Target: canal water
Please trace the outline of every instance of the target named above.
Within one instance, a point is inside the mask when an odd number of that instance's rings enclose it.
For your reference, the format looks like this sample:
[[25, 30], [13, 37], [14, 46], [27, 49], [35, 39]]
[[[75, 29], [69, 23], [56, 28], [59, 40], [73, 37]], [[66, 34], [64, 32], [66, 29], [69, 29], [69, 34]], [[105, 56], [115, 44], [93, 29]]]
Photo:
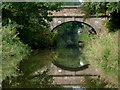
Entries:
[[30, 75], [35, 72], [41, 69], [42, 68], [43, 68], [50, 65], [51, 63], [55, 61], [59, 64], [65, 67], [75, 68], [84, 66], [85, 65], [89, 63], [83, 59], [86, 57], [83, 56], [81, 50], [80, 52], [78, 48], [73, 48], [69, 49], [69, 48], [67, 49], [54, 49], [48, 50], [50, 49], [37, 50], [33, 51], [31, 55], [27, 57], [20, 63], [19, 67], [20, 71], [21, 71], [26, 75]]
[[[75, 51], [72, 49], [68, 50], [70, 49], [62, 50], [54, 50], [45, 49], [41, 50], [37, 50], [33, 51], [31, 55], [27, 57], [22, 61], [21, 62], [19, 66], [18, 67], [19, 71], [18, 72], [18, 76], [16, 77], [6, 78], [3, 82], [3, 87], [19, 88], [23, 87], [21, 88], [32, 88], [30, 87], [34, 88], [37, 87], [42, 88], [39, 86], [39, 82], [41, 82], [40, 78], [43, 78], [44, 77], [43, 75], [45, 75], [46, 78], [46, 76], [47, 74], [36, 74], [36, 72], [41, 71], [39, 70], [43, 70], [41, 69], [47, 67], [52, 64], [53, 59], [54, 59], [60, 64], [66, 67], [73, 67], [71, 68], [79, 67], [83, 67], [85, 64], [82, 60], [83, 64], [84, 65], [80, 65], [80, 60], [79, 58], [81, 54], [78, 54], [82, 52], [78, 52], [80, 51], [75, 49]], [[102, 82], [97, 79], [98, 80], [92, 80], [92, 79], [85, 76], [86, 82], [82, 85], [84, 88], [87, 87], [100, 87], [100, 88], [105, 86], [107, 84], [103, 83], [100, 83]], [[41, 77], [36, 79], [36, 75]], [[96, 86], [96, 82], [98, 82], [97, 84]], [[38, 83], [38, 85], [37, 84], [35, 83]], [[49, 78], [48, 79], [49, 81]], [[81, 88], [81, 85], [80, 86]]]
[[[80, 26], [82, 29], [82, 27], [81, 23], [75, 22], [69, 22], [71, 23], [67, 23], [62, 26], [57, 27], [53, 32], [55, 35], [55, 43], [54, 43], [56, 47], [53, 49], [41, 49], [35, 50], [28, 56], [23, 59], [18, 66], [17, 72], [18, 70], [18, 75], [15, 77], [8, 78], [8, 76], [3, 82], [3, 87], [15, 87], [22, 88], [20, 87], [27, 88], [33, 87], [31, 88], [39, 87], [41, 88], [40, 84], [41, 84], [45, 87], [49, 87], [49, 85], [51, 82], [51, 77], [46, 74], [48, 72], [46, 71], [42, 73], [44, 74], [39, 73], [35, 73], [37, 72], [44, 68], [49, 66], [50, 65], [54, 62], [57, 63], [58, 66], [61, 66], [68, 69], [69, 71], [69, 68], [73, 70], [78, 68], [83, 67], [89, 63], [86, 59], [85, 61], [85, 56], [82, 52], [82, 50], [84, 46], [80, 46], [79, 48], [79, 44], [78, 41], [84, 41], [88, 39], [88, 32], [84, 30], [80, 29]], [[85, 81], [84, 87], [89, 87], [93, 86], [96, 87], [96, 85], [95, 83], [98, 82], [97, 87], [101, 86], [100, 87], [102, 88], [105, 84], [103, 83], [101, 84], [99, 80], [93, 80], [90, 78], [86, 78], [86, 83]], [[82, 38], [83, 36], [87, 36], [83, 38]], [[81, 32], [83, 33], [85, 34], [81, 34]], [[95, 85], [93, 85], [94, 83]], [[91, 82], [92, 81], [94, 82]]]

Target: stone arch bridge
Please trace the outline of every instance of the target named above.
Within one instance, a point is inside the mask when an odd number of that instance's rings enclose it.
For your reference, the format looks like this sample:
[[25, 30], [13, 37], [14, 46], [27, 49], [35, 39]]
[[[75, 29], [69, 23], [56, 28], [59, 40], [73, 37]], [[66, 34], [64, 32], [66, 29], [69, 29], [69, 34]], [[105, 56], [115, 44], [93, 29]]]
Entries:
[[62, 8], [64, 9], [58, 12], [53, 11], [52, 14], [53, 12], [53, 20], [54, 21], [50, 22], [50, 27], [52, 30], [57, 26], [66, 22], [73, 21], [81, 22], [89, 26], [92, 26], [96, 31], [98, 34], [101, 30], [101, 27], [104, 27], [103, 21], [107, 18], [106, 15], [102, 15], [98, 17], [94, 16], [92, 16], [84, 21], [83, 16], [84, 18], [84, 13], [81, 11], [79, 6], [65, 6]]
[[[53, 12], [53, 20], [54, 21], [50, 22], [50, 26], [51, 30], [55, 30], [53, 29], [57, 27], [57, 26], [62, 24], [68, 22], [74, 21], [81, 22], [89, 26], [92, 26], [98, 34], [101, 30], [101, 27], [104, 27], [103, 21], [107, 18], [106, 15], [102, 15], [98, 17], [94, 16], [92, 16], [84, 21], [83, 16], [84, 18], [84, 13], [80, 10], [78, 6], [65, 6], [64, 5], [63, 10], [62, 10], [58, 12], [53, 11], [52, 14]], [[52, 64], [49, 66], [45, 68], [49, 69], [48, 75], [52, 75], [54, 80], [53, 84], [61, 85], [66, 86], [80, 86], [81, 83], [84, 83], [85, 79], [84, 75], [85, 76], [92, 78], [98, 78], [99, 76], [99, 71], [96, 69], [91, 65], [89, 65], [89, 67], [83, 70], [77, 71], [71, 71], [63, 69], [53, 64]], [[41, 71], [43, 71], [42, 69]]]

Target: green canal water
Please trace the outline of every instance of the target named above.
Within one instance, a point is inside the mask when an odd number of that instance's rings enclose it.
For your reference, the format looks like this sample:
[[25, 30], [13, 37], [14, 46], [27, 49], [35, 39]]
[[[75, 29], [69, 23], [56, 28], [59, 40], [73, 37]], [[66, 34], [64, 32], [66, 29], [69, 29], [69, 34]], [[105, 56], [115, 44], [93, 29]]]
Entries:
[[[56, 62], [58, 65], [63, 67], [69, 69], [69, 68], [73, 70], [72, 68], [78, 68], [83, 67], [89, 63], [89, 62], [85, 60], [85, 56], [82, 52], [82, 48], [84, 47], [79, 47], [78, 45], [78, 41], [84, 41], [89, 39], [88, 34], [88, 32], [79, 28], [83, 26], [81, 23], [77, 22], [70, 22], [58, 27], [52, 32], [55, 34], [55, 42], [53, 46], [57, 46], [53, 49], [43, 49], [35, 50], [28, 56], [23, 59], [18, 66], [17, 73], [18, 71], [18, 75], [14, 76], [10, 78], [7, 77], [3, 82], [3, 87], [16, 87], [21, 88], [21, 87], [25, 88], [29, 88], [31, 87], [36, 88], [34, 87], [39, 87], [41, 88], [43, 86], [40, 86], [40, 81], [45, 87], [50, 86], [47, 84], [51, 82], [50, 81], [51, 77], [50, 77], [44, 72], [43, 74], [39, 74], [39, 72], [36, 77], [36, 72], [40, 71], [43, 68], [47, 67], [52, 64], [50, 63]], [[88, 78], [87, 77], [85, 87], [87, 87], [87, 85], [92, 86], [97, 82], [98, 82], [98, 80], [93, 82], [94, 83], [90, 82], [94, 80], [92, 80]], [[97, 86], [103, 87], [105, 84], [98, 83]], [[84, 36], [86, 36], [86, 38], [81, 38]], [[41, 81], [44, 80], [44, 82]], [[83, 34], [80, 33], [82, 32]]]
[[[31, 55], [27, 57], [22, 61], [21, 60], [20, 64], [18, 68], [19, 70], [18, 72], [18, 76], [16, 77], [6, 78], [3, 82], [3, 89], [4, 87], [13, 88], [17, 88], [15, 87], [20, 88], [30, 88], [30, 87], [34, 88], [38, 87], [41, 88], [41, 85], [40, 87], [39, 82], [41, 82], [41, 79], [40, 78], [46, 77], [47, 74], [43, 73], [45, 74], [38, 74], [36, 78], [35, 74], [36, 76], [36, 72], [40, 71], [41, 69], [50, 65], [51, 65], [51, 64], [54, 59], [58, 62], [57, 63], [62, 65], [66, 67], [71, 67], [73, 68], [78, 67], [82, 67], [82, 65], [80, 65], [80, 60], [81, 62], [80, 56], [83, 54], [78, 50], [76, 49], [72, 50], [74, 49], [65, 49], [67, 50], [63, 49], [53, 50], [43, 49], [45, 50], [37, 50], [33, 51]], [[104, 87], [106, 84], [98, 80], [99, 79], [94, 80], [88, 77], [85, 77], [86, 81], [83, 85], [85, 87]], [[84, 63], [83, 67], [85, 64], [85, 62], [83, 59], [82, 62]], [[47, 76], [46, 82], [48, 78], [49, 81], [50, 76], [49, 79]], [[86, 63], [87, 65], [87, 62]]]
[[75, 68], [84, 66], [85, 65], [89, 63], [83, 59], [85, 59], [85, 58], [82, 54], [82, 52], [78, 50], [80, 49], [78, 48], [70, 48], [66, 49], [52, 49], [54, 50], [50, 49], [52, 50], [47, 49], [39, 50], [35, 50], [34, 53], [33, 51], [31, 55], [27, 57], [20, 63], [19, 67], [20, 71], [22, 71], [25, 75], [29, 75], [37, 71], [42, 68], [50, 65], [54, 60], [59, 64], [65, 67]]

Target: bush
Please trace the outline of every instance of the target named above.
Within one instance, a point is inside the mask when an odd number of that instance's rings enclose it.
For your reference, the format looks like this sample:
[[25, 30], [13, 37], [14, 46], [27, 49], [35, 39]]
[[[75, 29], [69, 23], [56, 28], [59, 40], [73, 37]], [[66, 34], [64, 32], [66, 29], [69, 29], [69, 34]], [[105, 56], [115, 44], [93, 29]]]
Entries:
[[115, 32], [115, 34], [111, 33], [104, 32], [104, 33], [99, 34], [95, 37], [94, 38], [93, 40], [91, 37], [91, 39], [85, 47], [84, 50], [84, 54], [86, 55], [87, 61], [88, 59], [90, 63], [91, 62], [95, 67], [100, 69], [101, 70], [100, 74], [108, 80], [110, 80], [110, 82], [115, 83], [117, 86], [118, 74], [118, 32]]
[[19, 27], [15, 24], [10, 24], [8, 25], [3, 27], [2, 38], [2, 64], [3, 68], [2, 66], [3, 72], [3, 79], [7, 76], [16, 75], [17, 64], [27, 55], [31, 52], [29, 47], [20, 41], [20, 39], [17, 35], [20, 33], [16, 32], [16, 28]]
[[118, 30], [119, 28], [120, 30], [119, 20], [120, 22], [120, 11], [119, 13], [115, 12], [113, 13], [112, 13], [110, 18], [108, 22], [107, 21], [107, 25], [106, 25], [110, 32], [113, 32], [114, 30], [114, 32]]

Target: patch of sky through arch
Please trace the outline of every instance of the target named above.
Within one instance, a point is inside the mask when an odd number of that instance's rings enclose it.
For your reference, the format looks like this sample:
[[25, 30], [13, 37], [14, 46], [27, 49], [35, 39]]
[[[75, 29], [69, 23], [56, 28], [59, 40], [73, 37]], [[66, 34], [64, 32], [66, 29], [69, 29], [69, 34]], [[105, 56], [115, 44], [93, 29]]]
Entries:
[[82, 52], [82, 48], [78, 46], [78, 41], [85, 41], [89, 39], [88, 32], [89, 27], [86, 25], [82, 23], [78, 22], [68, 22], [63, 24], [62, 24], [56, 27], [53, 31], [54, 34], [55, 32], [56, 49], [54, 51], [54, 57], [56, 57], [55, 60], [57, 62], [60, 64], [64, 65], [62, 66], [70, 67], [74, 67], [74, 68], [83, 66], [87, 64], [89, 62], [85, 61], [85, 58]]

